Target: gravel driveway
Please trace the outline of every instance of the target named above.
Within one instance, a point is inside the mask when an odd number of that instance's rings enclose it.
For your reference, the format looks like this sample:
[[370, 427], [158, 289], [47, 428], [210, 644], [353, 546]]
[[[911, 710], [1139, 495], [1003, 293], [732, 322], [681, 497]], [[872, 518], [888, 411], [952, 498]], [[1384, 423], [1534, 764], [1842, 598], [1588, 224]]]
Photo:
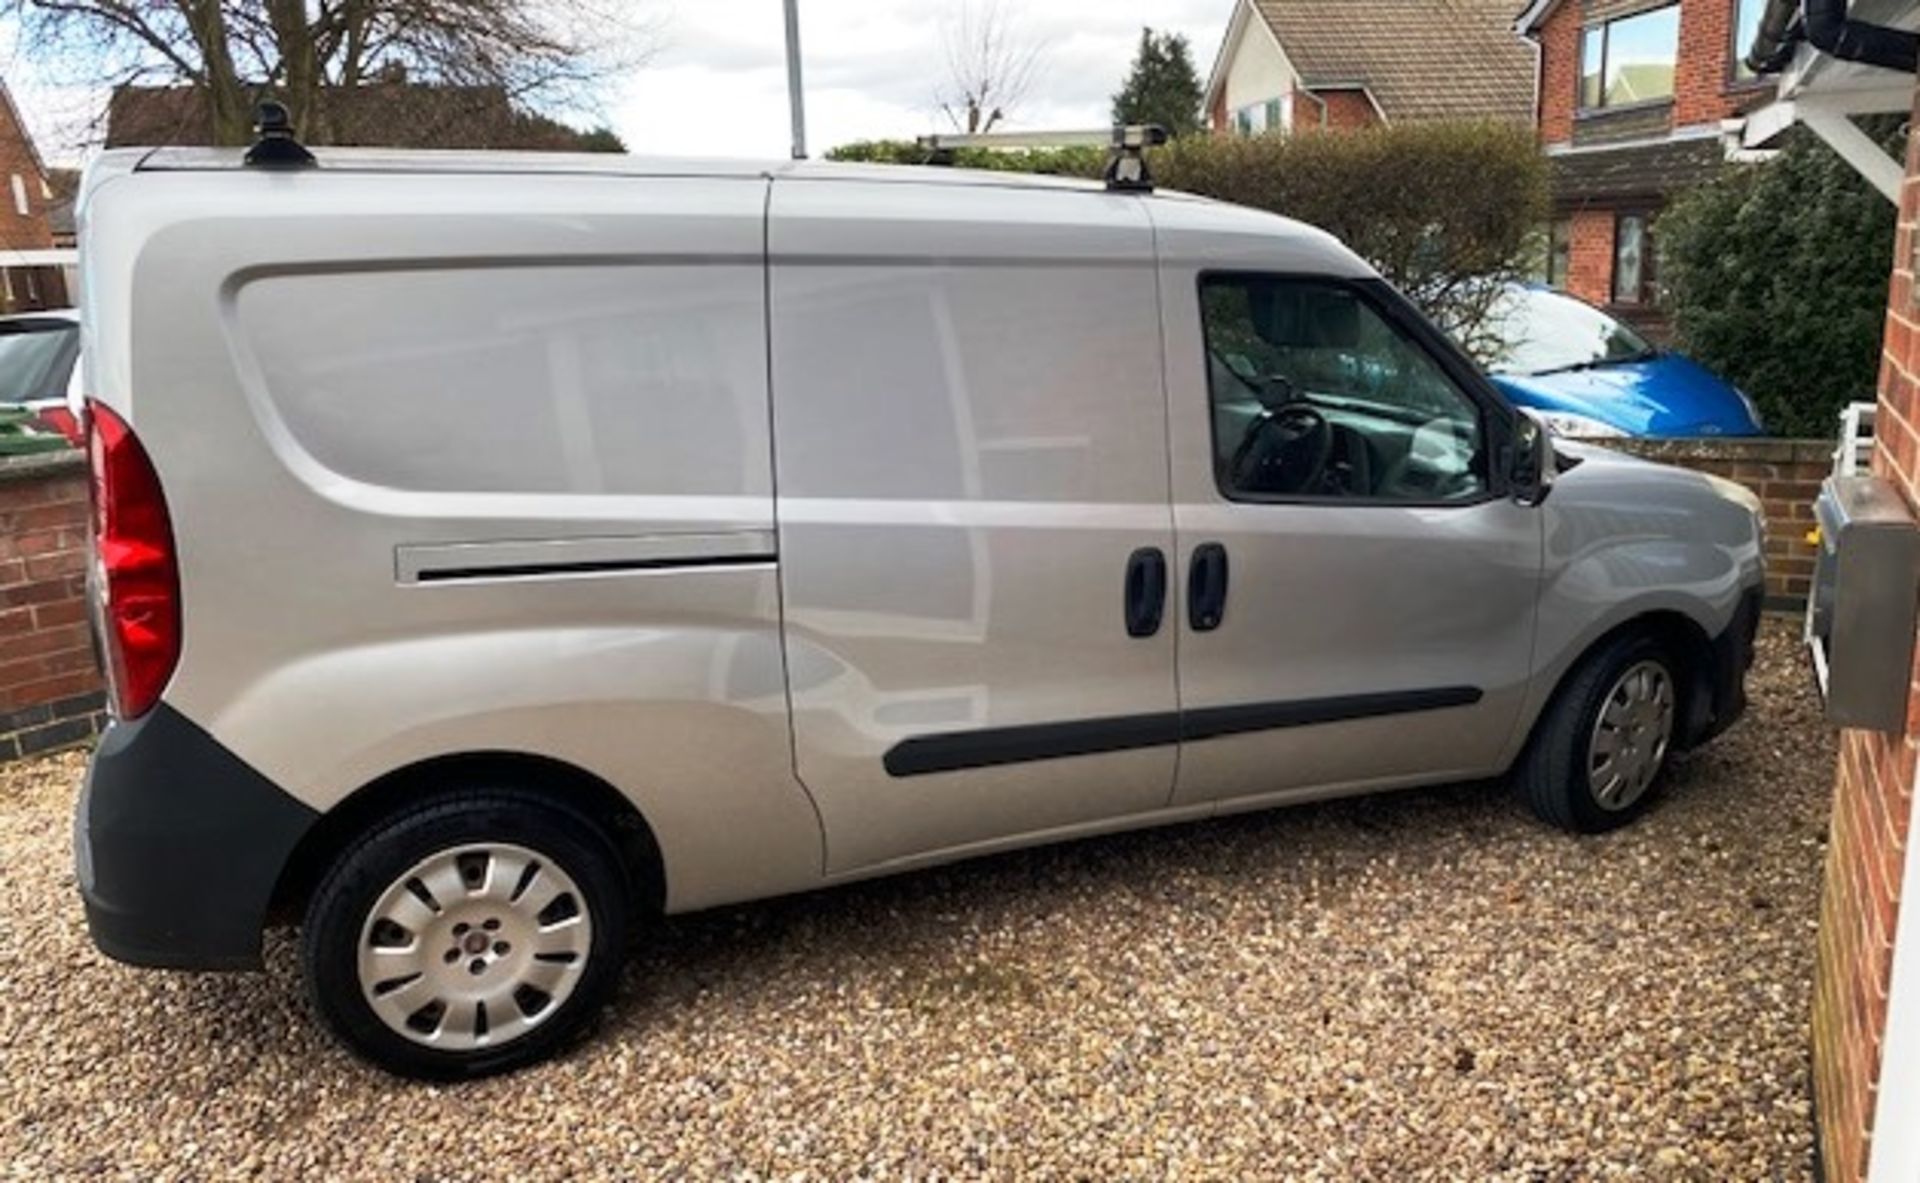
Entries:
[[76, 754], [0, 769], [0, 1168], [14, 1175], [410, 1177], [1058, 1175], [1104, 1177], [1799, 1179], [1810, 1169], [1806, 1033], [1818, 881], [1833, 759], [1786, 623], [1769, 622], [1749, 720], [1677, 769], [1663, 801], [1637, 828], [1582, 840], [1542, 828], [1491, 786], [1468, 786], [1313, 806], [998, 858], [962, 867], [667, 922], [638, 957], [599, 1032], [569, 1058], [507, 1078], [438, 1089], [389, 1080], [332, 1048], [308, 1013], [280, 941], [270, 975], [178, 975], [127, 970], [103, 960], [87, 942], [69, 871], [69, 807], [82, 762]]

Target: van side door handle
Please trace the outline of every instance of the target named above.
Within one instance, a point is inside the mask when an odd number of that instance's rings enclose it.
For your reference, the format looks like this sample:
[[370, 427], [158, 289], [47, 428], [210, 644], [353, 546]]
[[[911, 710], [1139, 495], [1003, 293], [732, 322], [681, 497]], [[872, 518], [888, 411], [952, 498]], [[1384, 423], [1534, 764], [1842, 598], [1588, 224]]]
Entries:
[[1149, 547], [1135, 550], [1129, 558], [1126, 569], [1124, 600], [1124, 619], [1128, 636], [1138, 638], [1152, 636], [1158, 631], [1164, 612], [1167, 584], [1167, 564], [1163, 552], [1157, 548]]
[[1195, 631], [1209, 631], [1218, 627], [1223, 619], [1228, 587], [1228, 556], [1223, 544], [1211, 542], [1196, 547], [1191, 557], [1188, 586], [1188, 611], [1190, 628]]

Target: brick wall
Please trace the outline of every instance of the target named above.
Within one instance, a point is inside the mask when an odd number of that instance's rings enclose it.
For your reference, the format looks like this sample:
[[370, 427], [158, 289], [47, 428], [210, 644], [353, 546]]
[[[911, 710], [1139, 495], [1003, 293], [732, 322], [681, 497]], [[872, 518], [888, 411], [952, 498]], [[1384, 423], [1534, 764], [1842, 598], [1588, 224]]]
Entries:
[[[1816, 972], [1813, 1026], [1816, 1105], [1826, 1178], [1847, 1183], [1865, 1178], [1872, 1144], [1896, 921], [1901, 901], [1903, 868], [1912, 815], [1917, 744], [1920, 740], [1920, 670], [1916, 668], [1904, 733], [1843, 732], [1824, 877]], [[1910, 505], [1920, 511], [1920, 386], [1920, 307], [1914, 303], [1913, 247], [1916, 217], [1920, 212], [1920, 152], [1910, 140], [1895, 245], [1882, 359], [1873, 469], [1901, 489]]]
[[1596, 304], [1610, 304], [1615, 231], [1614, 212], [1611, 208], [1584, 208], [1571, 213], [1571, 232], [1566, 290], [1571, 294]]
[[[0, 248], [19, 250], [49, 249], [53, 245], [50, 227], [46, 215], [49, 203], [43, 189], [44, 176], [26, 133], [18, 122], [11, 101], [0, 101]], [[11, 178], [16, 175], [21, 178], [28, 204], [28, 212], [22, 216], [15, 203]]]
[[1815, 550], [1805, 537], [1813, 525], [1812, 505], [1822, 479], [1831, 471], [1834, 442], [1817, 440], [1754, 439], [1700, 439], [1646, 440], [1601, 440], [1606, 447], [1654, 460], [1735, 480], [1753, 490], [1763, 501], [1768, 527], [1767, 559], [1768, 569], [1767, 598], [1770, 607], [1790, 608], [1802, 605], [1810, 588]]
[[[1674, 101], [1670, 112], [1660, 112], [1662, 122], [1681, 127], [1713, 123], [1736, 114], [1754, 90], [1731, 79], [1734, 50], [1732, 36], [1733, 0], [1682, 0]], [[1539, 139], [1545, 144], [1568, 143], [1574, 136], [1580, 30], [1583, 22], [1617, 14], [1607, 6], [1569, 1], [1559, 6], [1539, 28], [1537, 35], [1542, 51]], [[1622, 13], [1652, 6], [1641, 0], [1614, 6]]]
[[[48, 215], [51, 204], [45, 175], [10, 98], [0, 84], [0, 250], [44, 250], [54, 246]], [[64, 278], [59, 268], [0, 268], [0, 314], [66, 306], [68, 302]], [[26, 213], [20, 213], [12, 183], [17, 176], [26, 205]]]
[[91, 739], [102, 723], [104, 700], [87, 623], [84, 590], [87, 494], [80, 454], [71, 452], [0, 460], [0, 761]]
[[1295, 104], [1294, 113], [1298, 126], [1321, 126], [1319, 107], [1313, 100], [1317, 98], [1325, 104], [1325, 126], [1328, 130], [1341, 131], [1355, 130], [1375, 125], [1380, 121], [1372, 102], [1364, 91], [1356, 89], [1310, 90], [1311, 98], [1303, 98]]
[[1557, 7], [1542, 24], [1537, 33], [1541, 56], [1540, 91], [1538, 98], [1540, 124], [1539, 137], [1543, 144], [1564, 144], [1572, 141], [1577, 88], [1579, 42], [1582, 19], [1582, 4], [1567, 0]]
[[1681, 9], [1680, 36], [1676, 70], [1673, 122], [1677, 127], [1716, 122], [1735, 113], [1737, 103], [1729, 93], [1732, 57], [1732, 0], [1684, 0]]

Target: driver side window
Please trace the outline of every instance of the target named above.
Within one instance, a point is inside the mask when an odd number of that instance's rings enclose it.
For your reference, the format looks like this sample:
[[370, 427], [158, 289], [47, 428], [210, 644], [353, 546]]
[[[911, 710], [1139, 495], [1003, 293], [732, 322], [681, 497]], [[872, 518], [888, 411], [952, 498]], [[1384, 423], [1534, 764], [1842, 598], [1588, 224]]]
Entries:
[[1487, 489], [1484, 439], [1479, 408], [1421, 347], [1348, 286], [1321, 280], [1247, 275], [1203, 276], [1200, 289], [1218, 485], [1227, 497], [1246, 500], [1316, 498], [1435, 502], [1478, 499]]

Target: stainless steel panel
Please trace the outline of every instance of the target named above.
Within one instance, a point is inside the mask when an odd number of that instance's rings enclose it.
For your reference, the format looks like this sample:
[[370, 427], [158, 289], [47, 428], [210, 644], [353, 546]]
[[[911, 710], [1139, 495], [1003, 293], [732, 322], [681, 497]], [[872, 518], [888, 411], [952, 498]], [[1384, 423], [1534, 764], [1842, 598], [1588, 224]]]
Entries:
[[1898, 733], [1906, 728], [1914, 669], [1916, 609], [1920, 596], [1920, 530], [1903, 496], [1886, 479], [1869, 476], [1828, 477], [1814, 506], [1821, 533], [1820, 550], [1808, 611], [1808, 639], [1825, 692], [1827, 718], [1842, 725]]

